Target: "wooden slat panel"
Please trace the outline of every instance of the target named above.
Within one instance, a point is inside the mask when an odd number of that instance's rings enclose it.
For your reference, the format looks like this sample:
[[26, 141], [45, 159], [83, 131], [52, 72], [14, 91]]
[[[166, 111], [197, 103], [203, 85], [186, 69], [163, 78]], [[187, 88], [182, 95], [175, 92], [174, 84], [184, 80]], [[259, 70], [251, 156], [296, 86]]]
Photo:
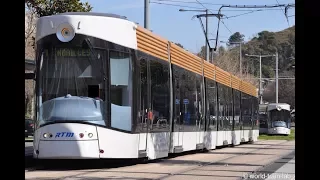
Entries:
[[187, 56], [181, 52], [173, 48], [172, 50], [171, 48], [171, 55], [172, 55], [178, 58], [180, 62], [181, 60], [183, 66], [184, 64], [184, 63], [188, 63], [186, 64], [185, 65], [191, 66], [197, 69], [200, 69], [201, 71], [201, 62], [197, 62], [197, 61]]
[[140, 26], [138, 26], [137, 29], [138, 32], [143, 32], [141, 33], [146, 34], [156, 39], [161, 42], [166, 43], [169, 41], [159, 36], [144, 28]]
[[191, 59], [195, 64], [196, 65], [200, 67], [201, 67], [201, 58], [196, 58], [193, 56], [189, 54], [190, 53], [186, 51], [178, 46], [174, 45], [171, 48], [172, 51], [177, 53], [187, 59]]
[[187, 53], [185, 53], [187, 52], [175, 44], [171, 44], [171, 50], [170, 48], [171, 56], [171, 62], [181, 67], [189, 70], [200, 75], [202, 75], [202, 71], [200, 58], [195, 58]]
[[159, 37], [158, 37], [149, 31], [145, 29], [138, 26], [136, 33], [137, 37], [137, 42], [138, 50], [154, 56], [161, 59], [168, 61], [168, 54], [167, 45], [168, 41], [165, 40]]
[[216, 67], [216, 81], [229, 87], [231, 87], [230, 75], [231, 74], [227, 72], [218, 67]]
[[166, 60], [167, 62], [168, 57], [162, 56], [165, 54], [162, 54], [156, 51], [152, 51], [151, 49], [147, 47], [142, 47], [144, 48], [140, 48], [141, 51], [156, 57], [162, 59], [162, 60]]
[[138, 47], [139, 49], [142, 48], [146, 47], [156, 50], [156, 51], [161, 53], [163, 54], [167, 54], [168, 52], [167, 45], [164, 44], [160, 46], [160, 44], [155, 43], [157, 42], [150, 41], [146, 41], [146, 39], [141, 39], [141, 37], [137, 37], [138, 43]]
[[[238, 77], [234, 76], [218, 67], [214, 65], [187, 51], [173, 43], [170, 42], [171, 62], [176, 65], [183, 68], [195, 73], [202, 75], [202, 60], [203, 62], [203, 70], [204, 76], [208, 78], [216, 81], [227, 86], [241, 91], [247, 94], [257, 97], [256, 87], [249, 83], [241, 80]], [[138, 26], [136, 31], [137, 35], [137, 42], [138, 50], [146, 53], [161, 59], [168, 61], [168, 53], [167, 46], [169, 42], [161, 37], [156, 35], [140, 26]]]
[[195, 68], [191, 66], [186, 66], [183, 64], [184, 63], [179, 60], [181, 59], [178, 59], [171, 54], [171, 60], [172, 64], [174, 64], [180, 67], [184, 67], [183, 68], [195, 73], [199, 74], [200, 76], [201, 74], [201, 70]]
[[214, 65], [209, 63], [206, 61], [204, 61], [204, 76], [207, 78], [214, 80]]
[[139, 38], [143, 40], [146, 40], [152, 42], [157, 46], [166, 46], [166, 45], [168, 42], [159, 41], [158, 39], [154, 37], [147, 34], [143, 34], [143, 33], [138, 31], [136, 32], [137, 34], [137, 38]]
[[242, 81], [241, 86], [241, 91], [247, 94], [251, 95], [251, 91], [250, 84], [248, 82]]
[[179, 46], [175, 45], [177, 44], [172, 43], [171, 47], [177, 50], [182, 52], [182, 53], [191, 58], [196, 60], [197, 62], [201, 62], [201, 58], [187, 51]]
[[193, 60], [183, 58], [183, 57], [178, 54], [174, 52], [172, 52], [171, 55], [171, 62], [174, 64], [176, 64], [180, 66], [180, 67], [192, 69], [192, 72], [199, 73], [201, 74], [201, 67], [197, 67], [192, 61]]
[[240, 79], [233, 75], [232, 76], [232, 88], [237, 89], [235, 90], [240, 90]]

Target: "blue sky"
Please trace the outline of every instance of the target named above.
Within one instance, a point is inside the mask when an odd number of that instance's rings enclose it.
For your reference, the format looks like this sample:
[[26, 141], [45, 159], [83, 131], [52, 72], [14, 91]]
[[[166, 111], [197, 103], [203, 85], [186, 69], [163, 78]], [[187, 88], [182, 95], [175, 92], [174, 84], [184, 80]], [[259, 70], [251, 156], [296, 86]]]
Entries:
[[[179, 12], [179, 8], [187, 9], [204, 8], [194, 0], [150, 0], [150, 29], [155, 33], [173, 42], [182, 44], [184, 48], [192, 52], [199, 52], [200, 48], [204, 45], [204, 35], [198, 19], [196, 18], [192, 20], [193, 15], [199, 14], [199, 12]], [[264, 30], [271, 31], [279, 31], [295, 24], [295, 16], [289, 17], [289, 25], [282, 10], [278, 7], [274, 10], [270, 10], [259, 11], [223, 20], [226, 26], [226, 28], [221, 22], [219, 33], [219, 41], [227, 41], [231, 33], [239, 32], [245, 35], [245, 39], [246, 41], [250, 39], [256, 34]], [[144, 24], [144, 0], [82, 0], [90, 3], [93, 8], [93, 12], [113, 13], [125, 16], [130, 20], [139, 23], [142, 27]], [[197, 0], [203, 3], [219, 4], [215, 5], [203, 4], [206, 8], [211, 9], [213, 13], [217, 13], [217, 11], [213, 11], [220, 8], [221, 4], [232, 5], [269, 5], [294, 3], [294, 0]], [[228, 17], [250, 12], [237, 8], [223, 8], [221, 13]], [[213, 17], [209, 19], [209, 38], [215, 38], [218, 19]], [[289, 16], [295, 14], [295, 9], [291, 8], [288, 12]], [[190, 2], [192, 3], [172, 2], [173, 1], [181, 1]], [[210, 46], [214, 47], [214, 41], [212, 41]], [[178, 6], [189, 6], [192, 8], [184, 7], [176, 7]], [[177, 6], [168, 5], [163, 4], [173, 4]], [[217, 45], [225, 45], [224, 43], [220, 43]], [[205, 23], [205, 19], [203, 17], [203, 23]], [[249, 9], [253, 11], [258, 9]], [[155, 4], [157, 3], [164, 3], [162, 4]]]

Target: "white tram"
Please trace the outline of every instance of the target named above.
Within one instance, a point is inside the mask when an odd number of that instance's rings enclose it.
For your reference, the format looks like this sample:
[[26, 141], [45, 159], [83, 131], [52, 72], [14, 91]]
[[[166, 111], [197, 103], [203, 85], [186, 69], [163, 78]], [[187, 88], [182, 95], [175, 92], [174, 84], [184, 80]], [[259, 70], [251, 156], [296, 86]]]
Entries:
[[290, 105], [285, 103], [271, 103], [270, 105], [269, 103], [267, 109], [269, 122], [270, 124], [268, 128], [268, 134], [271, 135], [289, 135], [291, 130], [291, 122]]
[[229, 145], [237, 145], [243, 142], [256, 141], [259, 134], [258, 125], [258, 100], [253, 85], [240, 80], [219, 68], [204, 61], [174, 44], [155, 35], [149, 31], [120, 16], [110, 14], [90, 13], [64, 13], [57, 15], [42, 17], [37, 21], [36, 46], [36, 127], [34, 139], [34, 157], [41, 159], [88, 159], [111, 158], [142, 158], [155, 159], [165, 157], [170, 153], [176, 153], [200, 149], [214, 149], [218, 146]]

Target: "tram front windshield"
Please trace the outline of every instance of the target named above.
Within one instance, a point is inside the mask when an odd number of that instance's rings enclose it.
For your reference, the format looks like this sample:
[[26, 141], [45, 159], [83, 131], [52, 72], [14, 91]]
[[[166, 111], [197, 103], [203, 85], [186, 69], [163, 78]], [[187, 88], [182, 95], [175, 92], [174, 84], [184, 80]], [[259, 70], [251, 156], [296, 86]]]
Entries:
[[39, 122], [39, 125], [52, 122], [69, 121], [81, 121], [92, 122], [96, 124], [105, 125], [106, 110], [105, 105], [105, 81], [106, 69], [105, 60], [105, 52], [94, 49], [83, 40], [82, 43], [75, 44], [63, 43], [65, 44], [59, 43], [56, 44], [48, 42], [42, 43], [38, 54], [37, 65], [38, 76], [37, 81], [37, 103], [38, 111], [37, 118]]
[[273, 110], [269, 112], [269, 116], [271, 123], [272, 127], [284, 127], [288, 128], [289, 127], [290, 119], [290, 112], [285, 110], [277, 111], [279, 110]]

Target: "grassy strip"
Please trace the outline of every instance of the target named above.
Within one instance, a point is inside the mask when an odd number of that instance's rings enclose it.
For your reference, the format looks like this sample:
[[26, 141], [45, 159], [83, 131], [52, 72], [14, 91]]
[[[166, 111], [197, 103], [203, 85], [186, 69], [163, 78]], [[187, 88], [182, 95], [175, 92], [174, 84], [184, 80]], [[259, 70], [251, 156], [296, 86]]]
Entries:
[[33, 141], [33, 137], [25, 137], [25, 141]]
[[288, 141], [293, 140], [295, 140], [295, 130], [293, 129], [291, 129], [291, 131], [290, 135], [286, 136], [282, 135], [264, 135], [264, 134], [259, 136], [258, 139], [261, 140], [290, 140]]

